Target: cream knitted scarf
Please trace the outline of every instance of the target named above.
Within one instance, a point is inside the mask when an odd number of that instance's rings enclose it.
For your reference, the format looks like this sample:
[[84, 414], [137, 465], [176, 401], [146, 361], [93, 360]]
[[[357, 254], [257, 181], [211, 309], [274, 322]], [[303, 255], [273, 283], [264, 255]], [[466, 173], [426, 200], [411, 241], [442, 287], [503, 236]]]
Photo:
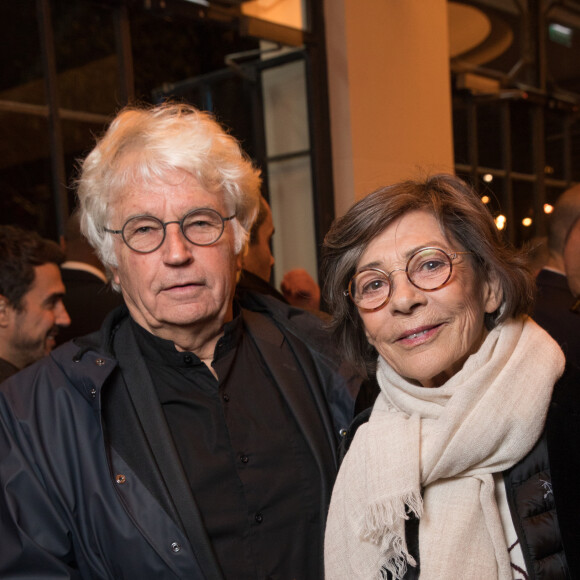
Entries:
[[416, 564], [407, 550], [404, 526], [410, 512], [420, 518], [419, 539], [422, 578], [430, 580], [454, 580], [462, 578], [511, 579], [512, 573], [498, 507], [495, 500], [493, 473], [504, 471], [527, 454], [541, 434], [554, 384], [564, 370], [564, 357], [556, 342], [531, 319], [506, 322], [489, 333], [479, 351], [468, 358], [462, 369], [440, 388], [424, 388], [409, 383], [380, 358], [377, 375], [381, 391], [368, 423], [360, 427], [341, 467], [332, 496], [325, 538], [325, 567], [327, 580], [385, 578], [387, 569], [397, 580], [404, 576], [407, 566]]

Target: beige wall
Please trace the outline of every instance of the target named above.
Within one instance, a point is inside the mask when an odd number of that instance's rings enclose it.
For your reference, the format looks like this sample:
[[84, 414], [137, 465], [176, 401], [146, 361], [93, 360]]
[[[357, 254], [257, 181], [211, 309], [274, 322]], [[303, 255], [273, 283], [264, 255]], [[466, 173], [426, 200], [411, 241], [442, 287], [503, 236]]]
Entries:
[[303, 8], [302, 4], [303, 0], [251, 0], [242, 4], [242, 12], [247, 15], [269, 21], [274, 23], [301, 29], [303, 28]]
[[453, 170], [452, 128], [446, 0], [325, 0], [335, 197], [336, 213], [341, 216], [354, 201], [379, 186], [426, 173]]

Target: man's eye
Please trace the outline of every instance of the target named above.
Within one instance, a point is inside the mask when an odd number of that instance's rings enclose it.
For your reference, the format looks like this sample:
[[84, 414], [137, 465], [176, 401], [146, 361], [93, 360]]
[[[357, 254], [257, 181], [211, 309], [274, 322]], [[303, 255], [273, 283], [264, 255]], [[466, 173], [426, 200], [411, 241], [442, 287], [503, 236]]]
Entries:
[[213, 224], [205, 220], [196, 220], [186, 225], [188, 226], [186, 227], [194, 227], [198, 228], [209, 227], [213, 226]]

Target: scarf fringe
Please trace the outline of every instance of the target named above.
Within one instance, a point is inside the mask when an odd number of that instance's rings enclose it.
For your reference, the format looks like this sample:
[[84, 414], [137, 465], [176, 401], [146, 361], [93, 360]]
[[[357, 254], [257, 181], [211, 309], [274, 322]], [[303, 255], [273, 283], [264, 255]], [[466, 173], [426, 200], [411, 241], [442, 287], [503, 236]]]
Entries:
[[393, 528], [399, 527], [393, 524], [408, 520], [411, 514], [420, 519], [423, 509], [423, 503], [420, 493], [410, 491], [402, 496], [374, 503], [366, 507], [361, 524], [360, 536], [363, 540], [372, 542], [380, 547], [380, 554], [379, 565], [381, 578], [387, 578], [387, 571], [396, 579], [404, 577], [407, 569], [407, 565], [416, 566], [416, 562], [407, 549], [404, 537], [404, 524], [401, 528], [402, 534], [396, 532]]
[[384, 535], [381, 545], [379, 563], [380, 579], [389, 579], [389, 572], [394, 580], [398, 580], [403, 579], [406, 573], [408, 564], [414, 567], [417, 565], [415, 560], [407, 550], [406, 545], [402, 537], [391, 531]]

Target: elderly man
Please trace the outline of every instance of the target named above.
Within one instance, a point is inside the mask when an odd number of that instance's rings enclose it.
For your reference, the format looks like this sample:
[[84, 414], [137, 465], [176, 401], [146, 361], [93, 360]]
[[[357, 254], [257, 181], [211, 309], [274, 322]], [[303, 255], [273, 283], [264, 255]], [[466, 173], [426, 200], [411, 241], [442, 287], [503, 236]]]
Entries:
[[61, 328], [67, 327], [71, 322], [63, 302], [65, 290], [61, 277], [59, 266], [64, 260], [64, 254], [55, 242], [41, 238], [37, 233], [12, 226], [0, 226], [0, 382], [49, 353], [55, 347], [55, 338]]
[[233, 299], [245, 243], [258, 209], [260, 178], [237, 144], [209, 116], [185, 105], [165, 105], [150, 109], [124, 109], [82, 165], [78, 191], [82, 227], [126, 302], [108, 317], [99, 333], [61, 345], [49, 358], [7, 381], [0, 389], [0, 578], [22, 577], [210, 579], [321, 578], [322, 539], [327, 507], [336, 469], [335, 452], [339, 432], [349, 420], [353, 401], [317, 319], [271, 298], [255, 294], [244, 308]]

